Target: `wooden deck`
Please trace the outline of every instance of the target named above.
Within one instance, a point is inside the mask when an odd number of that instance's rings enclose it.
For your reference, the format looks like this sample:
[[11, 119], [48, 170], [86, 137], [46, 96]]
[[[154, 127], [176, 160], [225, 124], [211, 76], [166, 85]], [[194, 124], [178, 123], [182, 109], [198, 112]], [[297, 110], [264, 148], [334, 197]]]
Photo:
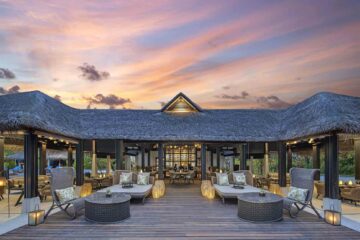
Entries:
[[240, 220], [237, 216], [237, 207], [236, 202], [230, 202], [223, 205], [219, 199], [207, 200], [201, 197], [199, 185], [181, 186], [175, 186], [167, 185], [166, 196], [160, 200], [148, 199], [145, 205], [138, 203], [131, 203], [131, 218], [120, 223], [112, 224], [96, 224], [85, 221], [83, 216], [75, 220], [71, 221], [61, 213], [50, 216], [45, 224], [34, 227], [25, 226], [3, 235], [0, 239], [117, 239], [157, 239], [161, 238], [174, 239], [181, 239], [185, 238], [194, 239], [325, 239], [360, 239], [360, 233], [343, 227], [336, 227], [326, 224], [313, 215], [306, 213], [301, 214], [297, 219], [291, 219], [285, 215], [284, 220], [280, 222], [264, 224], [251, 223]]

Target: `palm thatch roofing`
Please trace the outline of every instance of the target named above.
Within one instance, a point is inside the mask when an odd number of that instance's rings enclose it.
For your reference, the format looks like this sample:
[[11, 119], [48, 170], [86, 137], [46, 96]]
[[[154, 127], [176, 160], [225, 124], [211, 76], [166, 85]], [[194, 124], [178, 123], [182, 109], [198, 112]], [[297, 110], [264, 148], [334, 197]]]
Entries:
[[334, 131], [341, 133], [360, 133], [360, 98], [324, 92], [315, 95], [297, 104], [285, 109], [249, 109], [215, 110], [203, 109], [198, 112], [176, 114], [157, 110], [80, 109], [70, 107], [38, 91], [0, 96], [0, 130], [36, 129], [79, 139], [119, 139], [139, 141], [206, 141], [229, 142], [267, 142], [293, 139], [322, 134]]
[[[46, 154], [46, 159], [51, 161], [54, 160], [67, 160], [68, 158], [68, 152], [66, 151], [55, 150], [47, 149]], [[24, 152], [18, 152], [13, 154], [12, 154], [5, 157], [6, 160], [11, 160], [24, 161]], [[75, 158], [75, 154], [73, 154], [73, 158]]]

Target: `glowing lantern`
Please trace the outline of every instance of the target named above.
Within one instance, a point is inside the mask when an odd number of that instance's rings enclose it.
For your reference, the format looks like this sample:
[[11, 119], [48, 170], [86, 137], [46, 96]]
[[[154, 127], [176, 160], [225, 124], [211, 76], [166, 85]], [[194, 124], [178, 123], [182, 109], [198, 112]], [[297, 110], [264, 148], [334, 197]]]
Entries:
[[337, 211], [336, 212], [332, 206], [331, 209], [324, 210], [324, 216], [325, 222], [335, 226], [340, 226], [341, 224], [341, 212]]
[[152, 194], [153, 198], [160, 198], [165, 195], [165, 184], [163, 180], [157, 180], [154, 185], [152, 189]]
[[6, 178], [2, 177], [0, 177], [0, 187], [5, 187], [6, 185]]
[[270, 184], [270, 186], [269, 191], [273, 193], [274, 194], [280, 195], [282, 196], [283, 194], [279, 185], [277, 184]]
[[31, 226], [35, 226], [44, 222], [45, 210], [41, 210], [38, 205], [36, 205], [35, 210], [28, 213], [28, 225]]
[[353, 184], [354, 183], [350, 180], [348, 183], [348, 185], [352, 186]]
[[210, 181], [208, 180], [203, 180], [201, 186], [201, 190], [202, 196], [209, 199], [213, 199], [215, 196], [215, 190], [213, 186], [212, 186]]
[[341, 179], [339, 182], [339, 185], [343, 185], [343, 181]]
[[81, 186], [80, 193], [80, 197], [85, 197], [90, 195], [91, 193], [92, 195], [92, 187], [91, 183], [85, 183]]

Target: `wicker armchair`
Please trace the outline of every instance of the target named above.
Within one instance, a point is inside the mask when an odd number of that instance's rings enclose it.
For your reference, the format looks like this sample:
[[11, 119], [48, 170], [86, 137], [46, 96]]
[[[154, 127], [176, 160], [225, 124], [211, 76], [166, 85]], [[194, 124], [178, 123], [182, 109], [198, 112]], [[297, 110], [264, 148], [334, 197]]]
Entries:
[[283, 204], [284, 209], [288, 210], [290, 217], [294, 218], [301, 211], [306, 207], [310, 207], [316, 213], [319, 218], [322, 218], [318, 212], [315, 208], [312, 203], [313, 192], [314, 186], [314, 178], [318, 175], [319, 169], [314, 169], [294, 168], [290, 168], [290, 174], [291, 186], [308, 190], [308, 193], [304, 202], [300, 202], [296, 200], [288, 198], [283, 198]]
[[[81, 210], [85, 208], [85, 202], [84, 198], [79, 198], [68, 201], [64, 203], [61, 203], [56, 193], [56, 190], [68, 188], [73, 186], [75, 176], [75, 172], [74, 168], [70, 167], [65, 167], [61, 168], [57, 168], [51, 169], [51, 178], [50, 178], [52, 198], [53, 202], [50, 208], [46, 213], [45, 218], [48, 216], [53, 209], [58, 208], [71, 218], [74, 219], [76, 218]], [[73, 213], [69, 212], [69, 207], [73, 205]]]
[[192, 172], [186, 175], [185, 177], [185, 181], [188, 183], [190, 183], [191, 180], [193, 184], [194, 182], [195, 177], [195, 173], [193, 170]]
[[360, 188], [358, 187], [354, 188], [351, 188], [346, 190], [342, 190], [341, 193], [341, 198], [348, 200], [352, 203], [354, 202], [355, 206], [357, 206], [357, 202], [360, 202]]

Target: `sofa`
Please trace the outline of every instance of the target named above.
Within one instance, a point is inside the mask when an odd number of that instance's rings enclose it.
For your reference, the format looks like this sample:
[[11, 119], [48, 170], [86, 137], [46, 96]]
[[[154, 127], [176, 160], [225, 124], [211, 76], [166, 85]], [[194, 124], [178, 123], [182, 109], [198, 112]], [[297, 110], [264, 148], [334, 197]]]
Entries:
[[233, 179], [233, 175], [232, 173], [228, 174], [229, 181], [229, 185], [221, 185], [217, 184], [217, 178], [214, 176], [211, 177], [211, 181], [217, 195], [221, 198], [223, 203], [225, 203], [225, 199], [236, 199], [237, 197], [240, 193], [254, 192], [258, 192], [261, 190], [260, 189], [253, 187], [253, 176], [251, 172], [247, 170], [241, 170], [234, 172], [237, 173], [244, 173], [244, 174], [246, 178], [246, 184], [243, 189], [235, 189], [233, 186], [234, 182]]
[[152, 176], [149, 177], [149, 184], [147, 185], [138, 185], [137, 182], [137, 173], [132, 172], [132, 179], [133, 187], [131, 188], [122, 188], [122, 185], [118, 184], [120, 183], [120, 175], [124, 172], [129, 172], [131, 171], [117, 170], [113, 172], [113, 186], [108, 187], [103, 189], [97, 192], [107, 192], [105, 191], [109, 190], [112, 192], [125, 193], [130, 195], [132, 199], [141, 199], [141, 200], [143, 204], [145, 203], [145, 199], [149, 196], [152, 191], [152, 188], [154, 184], [155, 180], [156, 179]]

